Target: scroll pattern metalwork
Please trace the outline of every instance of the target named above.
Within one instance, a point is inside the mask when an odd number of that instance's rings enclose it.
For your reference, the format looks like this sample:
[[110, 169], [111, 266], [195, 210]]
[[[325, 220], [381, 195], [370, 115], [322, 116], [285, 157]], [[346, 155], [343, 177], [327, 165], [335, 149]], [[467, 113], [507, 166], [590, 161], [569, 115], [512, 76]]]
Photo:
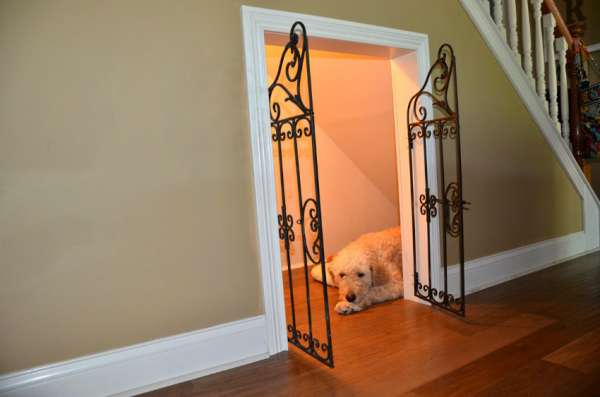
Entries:
[[427, 190], [426, 194], [422, 194], [419, 196], [420, 208], [420, 213], [427, 216], [427, 222], [430, 222], [431, 218], [438, 216], [437, 215], [437, 211], [436, 204], [441, 201], [434, 195], [431, 195]]
[[[457, 113], [450, 105], [448, 99], [448, 94], [449, 88], [455, 69], [455, 60], [452, 48], [449, 44], [444, 44], [438, 49], [437, 59], [430, 69], [428, 73], [424, 84], [418, 92], [410, 99], [407, 112], [408, 125], [410, 131], [411, 127], [420, 125], [424, 128], [430, 125], [446, 121], [452, 121], [456, 120]], [[442, 117], [431, 118], [428, 109], [430, 104], [436, 110], [442, 113]], [[428, 91], [427, 88], [431, 83], [433, 91]]]
[[[302, 208], [301, 219], [298, 223], [303, 226], [305, 235], [316, 235], [310, 247], [306, 244], [303, 246], [309, 260], [314, 264], [320, 264], [320, 259], [322, 250], [321, 245], [321, 239], [318, 232], [321, 227], [319, 208], [316, 201], [310, 197], [304, 203]], [[310, 229], [306, 230], [307, 219], [309, 228]], [[309, 231], [313, 233], [307, 233]]]
[[297, 118], [287, 119], [273, 124], [272, 127], [274, 131], [272, 134], [272, 140], [275, 142], [280, 141], [284, 141], [287, 139], [307, 137], [312, 136], [312, 124], [309, 117], [301, 116]]
[[418, 121], [408, 127], [410, 128], [408, 135], [409, 143], [412, 143], [417, 138], [424, 138], [422, 137], [430, 138], [432, 135], [437, 138], [447, 139], [445, 138], [454, 139], [458, 136], [458, 131], [455, 118], [443, 118], [439, 119], [419, 122]]
[[462, 232], [462, 211], [469, 209], [465, 206], [471, 203], [461, 199], [460, 188], [456, 182], [452, 182], [446, 187], [445, 194], [445, 202], [448, 208], [452, 213], [451, 221], [446, 224], [446, 232], [451, 236], [455, 238], [459, 237]]
[[288, 339], [292, 344], [311, 355], [316, 355], [320, 361], [327, 362], [330, 358], [330, 349], [328, 344], [319, 340], [318, 338], [309, 333], [300, 330], [288, 324], [287, 328], [288, 332]]
[[460, 312], [461, 298], [455, 298], [454, 295], [443, 290], [434, 288], [420, 282], [416, 279], [416, 287], [420, 297], [427, 297], [428, 301], [436, 306], [440, 306], [454, 312]]
[[295, 241], [295, 233], [293, 227], [293, 219], [292, 215], [288, 214], [284, 217], [283, 213], [278, 215], [279, 234], [279, 238], [285, 242], [286, 245], [289, 249], [289, 243]]
[[[322, 282], [325, 326], [325, 334], [321, 340], [315, 336], [311, 303], [311, 290], [308, 265], [320, 265], [325, 279], [325, 263], [317, 159], [317, 153], [307, 34], [305, 26], [300, 22], [295, 22], [290, 29], [289, 40], [283, 49], [274, 80], [268, 89], [271, 126], [271, 137], [278, 156], [279, 190], [282, 211], [278, 215], [279, 238], [284, 242], [283, 256], [287, 264], [290, 302], [291, 309], [288, 327], [288, 341], [292, 344], [313, 357], [329, 366], [333, 367], [332, 341], [327, 290], [327, 285]], [[302, 239], [302, 246], [303, 276], [305, 293], [300, 297], [307, 300], [300, 308], [307, 311], [301, 316], [308, 319], [307, 331], [301, 331], [296, 319], [297, 310], [293, 279], [291, 263], [292, 256], [290, 242], [294, 242], [300, 235]], [[310, 150], [314, 180], [314, 185], [305, 190], [306, 173], [300, 174], [301, 163], [307, 160], [308, 156], [301, 155], [303, 150]], [[286, 190], [294, 191], [298, 197], [296, 222], [289, 211], [291, 203], [286, 201]], [[285, 175], [291, 173], [288, 164], [295, 166], [295, 175]], [[295, 224], [299, 224], [299, 230], [294, 230]], [[307, 190], [314, 196], [308, 198]], [[284, 153], [286, 157], [286, 167], [284, 167]], [[303, 141], [308, 145], [299, 145]]]
[[[438, 51], [436, 60], [428, 72], [426, 80], [419, 91], [411, 97], [407, 110], [407, 135], [409, 146], [409, 158], [411, 182], [411, 199], [413, 206], [412, 220], [413, 246], [414, 291], [415, 295], [439, 307], [462, 316], [465, 314], [464, 284], [464, 259], [463, 210], [466, 202], [462, 200], [462, 177], [460, 145], [460, 132], [456, 72], [456, 61], [452, 47], [448, 44], [443, 44]], [[431, 234], [435, 229], [430, 226], [432, 219], [436, 217], [440, 211], [445, 215], [439, 218], [442, 225], [441, 234], [443, 277], [443, 287], [435, 288], [432, 284], [432, 264]], [[417, 267], [416, 230], [417, 217], [414, 212], [417, 203], [419, 213], [426, 217], [427, 239], [427, 259], [428, 281], [420, 280]], [[447, 238], [457, 238], [459, 243], [460, 296], [450, 293], [448, 287]], [[456, 172], [450, 175], [457, 180], [445, 185], [444, 145], [451, 145], [456, 147]], [[413, 160], [422, 155], [424, 166], [425, 193], [418, 195], [418, 203], [415, 197], [415, 181]], [[439, 180], [432, 181], [438, 188], [431, 189], [428, 173], [428, 144], [438, 155], [436, 169], [440, 172]], [[439, 197], [432, 193], [440, 191]], [[419, 152], [417, 153], [417, 142], [419, 142]]]

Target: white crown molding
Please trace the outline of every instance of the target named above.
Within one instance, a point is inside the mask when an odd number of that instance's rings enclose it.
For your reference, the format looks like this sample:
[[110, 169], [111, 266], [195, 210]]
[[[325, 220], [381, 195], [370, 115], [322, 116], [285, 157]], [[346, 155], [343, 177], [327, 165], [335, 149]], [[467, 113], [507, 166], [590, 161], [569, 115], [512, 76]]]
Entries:
[[128, 396], [160, 388], [260, 360], [269, 357], [265, 337], [265, 323], [264, 316], [257, 316], [200, 330], [164, 338], [88, 356], [0, 376], [0, 397], [89, 397], [114, 395]]
[[523, 101], [556, 157], [582, 199], [582, 215], [583, 231], [585, 235], [585, 244], [584, 251], [590, 251], [600, 247], [600, 202], [591, 186], [573, 156], [566, 142], [556, 132], [556, 128], [538, 96], [528, 83], [526, 75], [514, 57], [512, 52], [493, 22], [482, 6], [480, 2], [475, 0], [460, 0], [463, 7], [481, 34], [488, 47], [494, 55]]

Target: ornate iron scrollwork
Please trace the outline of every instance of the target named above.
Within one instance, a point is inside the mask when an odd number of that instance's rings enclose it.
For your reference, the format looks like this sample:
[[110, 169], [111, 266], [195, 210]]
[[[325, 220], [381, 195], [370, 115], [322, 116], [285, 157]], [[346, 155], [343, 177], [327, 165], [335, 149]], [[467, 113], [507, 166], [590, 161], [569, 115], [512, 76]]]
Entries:
[[[305, 236], [316, 235], [310, 248], [305, 240], [304, 249], [308, 258], [313, 264], [320, 264], [321, 252], [321, 239], [318, 232], [321, 226], [320, 215], [317, 203], [314, 199], [310, 198], [303, 203], [301, 214], [301, 219], [297, 222], [303, 226]], [[308, 221], [309, 229], [311, 233], [307, 233], [306, 227], [307, 219]]]
[[451, 118], [443, 118], [434, 120], [412, 123], [408, 134], [409, 142], [413, 141], [417, 138], [428, 138], [432, 136], [443, 139], [455, 139], [458, 133], [456, 122], [455, 118], [449, 117]]
[[[311, 295], [309, 280], [309, 264], [321, 265], [324, 273], [325, 265], [318, 173], [316, 141], [307, 36], [305, 26], [300, 22], [296, 22], [291, 27], [288, 41], [283, 50], [274, 80], [268, 89], [271, 126], [271, 137], [279, 159], [278, 166], [280, 186], [281, 212], [278, 217], [279, 238], [285, 241], [285, 258], [287, 262], [291, 312], [291, 322], [288, 326], [288, 341], [313, 357], [329, 366], [333, 367], [327, 285], [322, 283], [326, 334], [322, 341], [315, 337], [312, 320]], [[302, 239], [302, 250], [300, 254], [303, 265], [305, 294], [306, 302], [301, 308], [307, 312], [301, 316], [308, 319], [307, 332], [299, 331], [296, 319], [296, 303], [291, 263], [290, 242], [297, 240], [296, 232]], [[309, 148], [312, 152], [312, 167], [314, 178], [314, 186], [309, 190], [314, 192], [314, 197], [307, 197], [300, 171], [301, 161], [306, 161], [307, 156], [301, 156], [299, 152]], [[298, 206], [296, 223], [300, 225], [300, 233], [294, 231], [294, 220], [287, 210], [290, 203], [286, 201], [286, 190], [289, 188], [297, 194]], [[284, 154], [293, 156], [285, 163], [295, 166], [295, 179], [292, 186], [288, 186], [287, 180], [292, 177], [290, 170], [284, 171]], [[310, 140], [311, 145], [299, 145], [299, 140]]]
[[[450, 85], [455, 69], [455, 60], [452, 48], [449, 44], [444, 44], [439, 48], [436, 62], [432, 65], [428, 73], [424, 84], [418, 92], [410, 99], [407, 112], [407, 120], [410, 132], [411, 126], [420, 125], [426, 126], [433, 123], [445, 120], [452, 120], [456, 119], [457, 112], [450, 105], [448, 99], [448, 93]], [[444, 116], [431, 119], [429, 114], [428, 107], [429, 102], [437, 110], [441, 112]], [[428, 91], [427, 87], [432, 80], [432, 92]]]
[[300, 116], [296, 118], [286, 119], [272, 124], [273, 128], [272, 140], [275, 142], [293, 138], [310, 137], [312, 134], [312, 124], [310, 118], [307, 116]]
[[436, 204], [441, 201], [434, 195], [429, 194], [427, 189], [426, 194], [422, 194], [419, 196], [420, 208], [420, 213], [427, 216], [427, 222], [430, 222], [431, 218], [436, 217], [437, 215], [437, 211]]
[[[269, 87], [270, 115], [272, 124], [281, 124], [291, 120], [297, 121], [301, 119], [307, 119], [313, 115], [311, 99], [305, 99], [302, 90], [302, 80], [304, 67], [307, 65], [306, 59], [308, 50], [308, 44], [305, 27], [302, 23], [296, 22], [292, 27], [290, 34], [290, 40], [286, 45], [281, 56], [273, 83]], [[298, 47], [300, 39], [296, 29], [300, 30], [302, 34], [302, 39], [301, 48]], [[292, 133], [286, 136], [290, 139], [296, 131], [295, 128], [291, 128]], [[285, 117], [282, 117], [283, 110], [282, 110], [284, 103], [286, 108]], [[309, 130], [307, 136], [311, 135]], [[281, 135], [278, 139], [282, 139]]]
[[434, 305], [443, 307], [451, 310], [452, 311], [459, 311], [461, 299], [459, 298], [455, 298], [454, 295], [443, 290], [435, 288], [423, 283], [419, 282], [417, 277], [416, 287], [417, 295], [422, 298], [427, 300]]
[[327, 363], [331, 356], [330, 348], [327, 343], [321, 341], [310, 333], [304, 332], [298, 329], [289, 323], [287, 326], [288, 336], [288, 340], [297, 347], [311, 355], [321, 362]]
[[[456, 77], [456, 62], [452, 47], [444, 43], [438, 51], [436, 60], [428, 72], [426, 80], [419, 91], [411, 97], [407, 110], [407, 136], [409, 144], [409, 164], [411, 176], [411, 200], [414, 208], [416, 204], [421, 215], [426, 216], [427, 226], [427, 252], [428, 282], [420, 281], [416, 260], [413, 264], [414, 274], [414, 291], [415, 295], [441, 308], [463, 316], [465, 312], [464, 285], [463, 209], [466, 202], [462, 200], [462, 173], [460, 161], [460, 131]], [[430, 233], [439, 231], [436, 226], [432, 228], [430, 224], [441, 210], [443, 215], [439, 217], [441, 224], [442, 263], [444, 272], [443, 287], [432, 287], [432, 266]], [[459, 239], [460, 295], [450, 293], [448, 287], [446, 234]], [[445, 185], [444, 145], [456, 145], [456, 182]], [[425, 192], [415, 197], [414, 189], [413, 158], [422, 154]], [[439, 185], [432, 191], [439, 192], [440, 197], [430, 193], [430, 184], [428, 173], [428, 144], [437, 154], [438, 161], [435, 167], [439, 174], [434, 183]], [[413, 241], [417, 238], [415, 228], [416, 216], [413, 210], [412, 217], [413, 225], [412, 229]], [[418, 151], [414, 142], [420, 143]], [[455, 94], [450, 99], [450, 90]], [[417, 247], [413, 242], [413, 251]], [[412, 258], [417, 258], [415, 251]]]
[[453, 237], [459, 237], [462, 230], [462, 211], [469, 209], [464, 206], [470, 204], [470, 203], [461, 199], [459, 183], [453, 182], [447, 185], [445, 192], [445, 202], [448, 208], [452, 213], [452, 220], [446, 224], [446, 232]]
[[283, 213], [278, 215], [279, 234], [279, 238], [285, 241], [286, 246], [289, 247], [289, 242], [295, 241], [295, 233], [293, 229], [294, 224], [292, 215], [288, 214], [284, 217]]

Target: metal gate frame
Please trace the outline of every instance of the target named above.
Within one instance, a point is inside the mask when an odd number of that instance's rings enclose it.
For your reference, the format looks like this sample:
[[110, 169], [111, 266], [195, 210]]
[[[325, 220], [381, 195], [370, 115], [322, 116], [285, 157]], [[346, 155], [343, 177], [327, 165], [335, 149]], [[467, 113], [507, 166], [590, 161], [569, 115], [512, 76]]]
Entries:
[[[462, 175], [459, 106], [457, 86], [456, 59], [452, 47], [448, 44], [444, 44], [439, 47], [436, 61], [431, 67], [422, 88], [410, 99], [406, 115], [409, 146], [409, 155], [413, 244], [414, 295], [433, 305], [463, 317], [465, 316], [465, 285], [463, 212], [470, 203], [463, 200], [462, 191]], [[426, 217], [427, 227], [427, 264], [428, 274], [427, 281], [420, 279], [416, 259], [416, 206], [414, 180], [413, 159], [417, 156], [415, 142], [418, 138], [422, 141], [425, 179], [425, 191], [418, 196], [419, 214]], [[441, 233], [443, 278], [444, 286], [437, 287], [432, 283], [431, 220], [437, 216], [438, 212], [442, 213], [441, 220], [442, 224]], [[459, 251], [459, 297], [449, 292], [448, 277], [447, 236], [458, 239]], [[439, 173], [442, 190], [439, 197], [432, 193], [430, 187], [432, 183], [428, 174], [427, 144], [429, 139], [437, 150], [440, 169]], [[444, 151], [444, 140], [454, 141], [456, 150], [456, 180], [446, 185], [445, 176]], [[428, 112], [423, 102], [431, 102], [434, 109], [442, 114], [438, 117], [433, 117], [435, 112]], [[453, 89], [453, 105], [448, 99], [448, 90]], [[426, 89], [431, 81], [432, 87], [431, 92]], [[434, 184], [438, 183], [437, 176]]]
[[[308, 265], [321, 265], [322, 279], [326, 280], [326, 275], [318, 169], [316, 134], [315, 128], [308, 42], [306, 28], [302, 22], [297, 21], [291, 26], [288, 43], [284, 47], [273, 83], [269, 87], [269, 104], [272, 134], [272, 139], [277, 148], [281, 203], [281, 211], [278, 215], [279, 237], [284, 243], [291, 308], [291, 323], [287, 324], [289, 342], [324, 364], [334, 367], [327, 283], [322, 283], [326, 337], [326, 341], [317, 339], [313, 334], [312, 311], [310, 300], [310, 279]], [[300, 330], [296, 322], [296, 313], [290, 249], [290, 242], [295, 241], [294, 222], [293, 216], [288, 212], [285, 194], [286, 188], [282, 149], [282, 144], [286, 139], [293, 141], [295, 168], [295, 179], [298, 196], [298, 210], [301, 218], [295, 221], [300, 227], [302, 242], [302, 253], [305, 282], [308, 328], [308, 332]], [[299, 139], [311, 139], [314, 197], [304, 198], [303, 194], [298, 143]], [[273, 93], [278, 91], [283, 94], [286, 109], [292, 107], [290, 114], [284, 114], [283, 103], [274, 98]], [[306, 79], [307, 93], [302, 92], [304, 76]], [[310, 235], [316, 235], [313, 241], [309, 242]], [[307, 232], [308, 226], [311, 233]]]

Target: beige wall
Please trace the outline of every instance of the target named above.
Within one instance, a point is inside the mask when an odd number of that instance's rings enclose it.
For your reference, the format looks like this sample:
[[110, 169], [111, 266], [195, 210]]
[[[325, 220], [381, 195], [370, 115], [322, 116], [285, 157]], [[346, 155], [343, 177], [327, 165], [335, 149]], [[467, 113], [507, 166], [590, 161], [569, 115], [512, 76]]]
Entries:
[[[240, 1], [179, 0], [35, 1], [5, 0], [0, 3], [0, 187], [0, 242], [1, 252], [0, 305], [0, 372], [7, 372], [105, 350], [262, 313], [253, 213], [248, 123], [244, 90]], [[454, 45], [458, 58], [464, 157], [465, 198], [474, 203], [466, 218], [467, 257], [473, 258], [580, 230], [580, 201], [531, 118], [457, 1], [390, 1], [255, 0], [244, 3], [285, 10], [302, 12], [428, 33], [433, 52], [445, 40]]]

